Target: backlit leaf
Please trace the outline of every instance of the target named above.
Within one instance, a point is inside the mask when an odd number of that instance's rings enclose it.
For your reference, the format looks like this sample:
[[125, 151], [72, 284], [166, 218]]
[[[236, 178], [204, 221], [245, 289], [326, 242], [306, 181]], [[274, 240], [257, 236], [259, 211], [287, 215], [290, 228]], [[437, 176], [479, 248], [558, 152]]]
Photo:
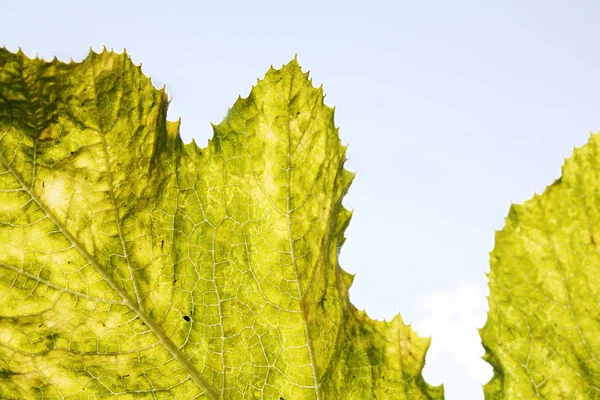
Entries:
[[496, 234], [496, 245], [491, 254], [489, 313], [488, 320], [481, 332], [486, 353], [485, 359], [493, 365], [495, 372], [494, 377], [485, 387], [486, 399], [600, 399], [600, 170], [599, 165], [600, 135], [593, 134], [588, 144], [576, 150], [563, 166], [562, 176], [540, 195], [536, 195], [522, 205], [512, 205], [504, 229]]
[[215, 131], [205, 150], [181, 142], [178, 123], [166, 122], [167, 96], [164, 90], [157, 90], [125, 54], [91, 52], [81, 63], [47, 62], [0, 50], [0, 398], [39, 399], [85, 398], [336, 399], [443, 399], [442, 387], [429, 387], [420, 376], [429, 340], [418, 337], [398, 316], [391, 322], [375, 322], [350, 304], [347, 293], [353, 278], [338, 266], [338, 255], [351, 214], [340, 204], [354, 176], [343, 168], [345, 153], [333, 121], [333, 110], [324, 105], [322, 89], [314, 88], [295, 60], [279, 70], [271, 69], [245, 99], [239, 98]]

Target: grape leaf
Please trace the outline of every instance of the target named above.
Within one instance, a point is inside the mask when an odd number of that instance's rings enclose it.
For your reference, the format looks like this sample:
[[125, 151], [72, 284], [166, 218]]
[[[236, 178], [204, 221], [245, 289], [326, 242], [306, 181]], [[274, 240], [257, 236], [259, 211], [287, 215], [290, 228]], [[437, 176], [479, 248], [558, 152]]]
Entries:
[[324, 106], [322, 88], [315, 88], [295, 60], [279, 70], [271, 69], [246, 98], [237, 100], [204, 150], [180, 140], [178, 123], [166, 121], [168, 101], [165, 90], [157, 90], [125, 53], [92, 52], [80, 63], [47, 62], [0, 49], [0, 398], [75, 398], [348, 399], [390, 398], [443, 399], [443, 388], [427, 386], [421, 375], [429, 339], [419, 338], [398, 316], [390, 322], [372, 320], [350, 304], [347, 294], [353, 278], [338, 266], [338, 255], [351, 214], [340, 204], [354, 176], [343, 168], [346, 148], [340, 143], [331, 108]]
[[521, 205], [512, 205], [503, 230], [496, 233], [496, 244], [491, 254], [489, 281], [490, 289], [488, 322], [480, 331], [486, 351], [485, 359], [494, 367], [494, 378], [483, 388], [488, 399], [600, 399], [600, 229], [600, 166], [598, 162], [600, 151], [600, 136], [594, 133], [586, 145], [575, 150], [571, 158], [567, 159], [562, 169], [562, 176], [544, 191]]

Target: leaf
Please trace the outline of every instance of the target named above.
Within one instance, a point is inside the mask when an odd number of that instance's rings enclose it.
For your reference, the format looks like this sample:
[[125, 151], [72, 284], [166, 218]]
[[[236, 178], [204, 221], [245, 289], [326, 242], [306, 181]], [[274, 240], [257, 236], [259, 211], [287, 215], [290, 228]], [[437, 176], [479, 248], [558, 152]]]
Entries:
[[0, 50], [0, 398], [63, 398], [358, 399], [379, 398], [442, 399], [443, 388], [427, 386], [421, 375], [429, 339], [419, 338], [398, 316], [391, 322], [373, 321], [352, 306], [347, 295], [353, 278], [338, 266], [338, 255], [351, 214], [340, 204], [354, 176], [343, 168], [346, 157], [333, 122], [333, 110], [324, 105], [322, 89], [314, 88], [295, 60], [279, 70], [271, 69], [245, 99], [240, 98], [218, 126], [206, 149], [180, 141], [179, 124], [165, 121], [168, 102], [165, 90], [157, 90], [125, 54], [92, 53], [80, 63], [47, 62]]
[[496, 234], [496, 245], [491, 254], [489, 312], [487, 324], [480, 331], [486, 351], [485, 359], [495, 368], [494, 378], [484, 387], [486, 399], [600, 399], [600, 224], [600, 167], [599, 163], [600, 135], [594, 134], [586, 145], [576, 150], [563, 166], [562, 177], [548, 187], [542, 195], [537, 194], [522, 205], [512, 205], [504, 229]]

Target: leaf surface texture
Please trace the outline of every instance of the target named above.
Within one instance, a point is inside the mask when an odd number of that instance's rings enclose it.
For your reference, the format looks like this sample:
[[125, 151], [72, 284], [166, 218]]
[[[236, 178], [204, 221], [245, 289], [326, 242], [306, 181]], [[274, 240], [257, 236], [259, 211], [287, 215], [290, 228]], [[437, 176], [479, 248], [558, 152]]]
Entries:
[[347, 300], [352, 277], [338, 266], [338, 255], [351, 214], [340, 204], [354, 176], [342, 167], [346, 157], [333, 121], [333, 110], [323, 104], [322, 88], [315, 88], [295, 60], [278, 70], [271, 69], [245, 99], [239, 98], [222, 122], [214, 127], [214, 135], [205, 149], [180, 141], [179, 124], [166, 121], [168, 99], [164, 90], [157, 90], [126, 54], [92, 52], [80, 63], [47, 62], [0, 50], [0, 397], [24, 399], [103, 398], [316, 399], [443, 399], [443, 388], [427, 386], [421, 375], [429, 339], [419, 338], [398, 316], [389, 322], [373, 321]]
[[594, 133], [586, 145], [575, 150], [562, 169], [562, 176], [544, 191], [521, 205], [512, 205], [504, 229], [496, 233], [496, 245], [491, 254], [489, 311], [487, 324], [480, 331], [486, 351], [485, 359], [494, 366], [494, 377], [485, 387], [486, 399], [577, 399], [600, 399], [600, 188], [600, 136]]

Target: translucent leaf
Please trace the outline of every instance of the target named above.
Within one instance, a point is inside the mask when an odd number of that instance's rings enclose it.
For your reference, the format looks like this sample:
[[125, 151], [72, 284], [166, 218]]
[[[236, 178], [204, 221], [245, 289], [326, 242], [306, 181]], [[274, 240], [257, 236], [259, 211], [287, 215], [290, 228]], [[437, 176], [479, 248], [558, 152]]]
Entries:
[[595, 133], [586, 145], [576, 150], [563, 166], [562, 177], [548, 187], [542, 195], [537, 194], [522, 205], [512, 205], [504, 229], [496, 234], [496, 244], [491, 256], [489, 311], [488, 320], [481, 332], [486, 353], [485, 359], [491, 363], [495, 371], [494, 377], [485, 387], [486, 399], [600, 399], [600, 166], [599, 162], [600, 136]]
[[338, 266], [338, 255], [351, 214], [340, 204], [354, 176], [343, 168], [346, 157], [333, 122], [333, 110], [324, 105], [322, 90], [314, 88], [295, 60], [279, 70], [271, 69], [245, 100], [240, 98], [215, 130], [206, 150], [180, 141], [178, 123], [166, 122], [167, 98], [124, 54], [92, 53], [81, 63], [47, 62], [0, 50], [0, 398], [67, 398], [356, 399], [383, 398], [442, 399], [442, 388], [428, 386], [420, 376], [429, 340], [420, 338], [397, 317], [391, 322], [375, 322], [349, 304], [348, 291], [353, 278]]

